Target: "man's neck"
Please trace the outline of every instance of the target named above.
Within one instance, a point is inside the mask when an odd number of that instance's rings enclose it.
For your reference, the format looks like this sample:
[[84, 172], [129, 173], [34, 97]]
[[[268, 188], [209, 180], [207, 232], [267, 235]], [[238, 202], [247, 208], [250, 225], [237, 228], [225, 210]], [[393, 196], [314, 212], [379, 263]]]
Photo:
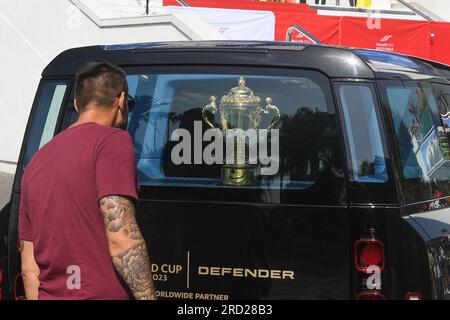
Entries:
[[82, 124], [89, 123], [94, 123], [105, 126], [113, 127], [114, 122], [111, 116], [110, 115], [92, 111], [83, 111], [79, 116], [78, 120], [69, 127], [74, 127]]

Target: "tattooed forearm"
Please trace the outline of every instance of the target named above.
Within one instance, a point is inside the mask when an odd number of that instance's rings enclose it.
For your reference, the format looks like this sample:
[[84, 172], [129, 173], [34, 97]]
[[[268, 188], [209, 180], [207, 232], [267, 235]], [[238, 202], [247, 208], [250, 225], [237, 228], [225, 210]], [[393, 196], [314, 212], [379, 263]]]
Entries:
[[113, 257], [113, 262], [116, 268], [130, 288], [137, 299], [146, 300], [155, 298], [155, 291], [151, 277], [151, 273], [149, 261], [146, 251], [147, 251], [145, 244], [137, 244], [137, 245], [120, 255]]
[[116, 269], [132, 291], [136, 299], [145, 300], [156, 299], [156, 294], [153, 282], [147, 248], [145, 242], [135, 219], [134, 205], [126, 198], [118, 196], [108, 196], [100, 200], [100, 206], [103, 214], [108, 240], [116, 245], [115, 250], [110, 249], [113, 263]]

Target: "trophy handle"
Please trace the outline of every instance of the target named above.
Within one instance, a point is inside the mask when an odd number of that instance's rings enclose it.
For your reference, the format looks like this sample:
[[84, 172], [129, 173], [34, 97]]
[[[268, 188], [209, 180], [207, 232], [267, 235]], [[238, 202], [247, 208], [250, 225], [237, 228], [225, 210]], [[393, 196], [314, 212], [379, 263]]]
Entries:
[[276, 115], [270, 124], [267, 128], [269, 130], [273, 128], [278, 123], [281, 118], [281, 115], [279, 110], [276, 106], [272, 104], [272, 100], [269, 96], [266, 100], [267, 105], [266, 106], [263, 110], [264, 113], [266, 114], [270, 112], [271, 111], [275, 112]]
[[211, 96], [210, 100], [210, 104], [207, 105], [203, 108], [202, 113], [202, 117], [203, 119], [209, 127], [214, 128], [215, 128], [214, 124], [208, 119], [206, 112], [209, 111], [213, 114], [215, 114], [216, 113], [218, 109], [216, 103], [216, 98], [215, 96]]

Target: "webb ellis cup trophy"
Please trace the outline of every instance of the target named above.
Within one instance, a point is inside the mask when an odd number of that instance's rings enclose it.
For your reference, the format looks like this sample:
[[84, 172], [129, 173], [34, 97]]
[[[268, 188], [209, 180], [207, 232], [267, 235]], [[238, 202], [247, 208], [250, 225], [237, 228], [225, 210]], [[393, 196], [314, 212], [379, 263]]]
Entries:
[[[269, 96], [266, 100], [266, 104], [265, 108], [261, 108], [260, 104], [261, 100], [252, 90], [247, 87], [244, 77], [242, 75], [239, 80], [239, 86], [231, 89], [229, 93], [221, 98], [219, 107], [216, 103], [216, 97], [212, 96], [208, 105], [203, 108], [202, 113], [203, 119], [210, 128], [220, 128], [224, 138], [230, 130], [241, 129], [244, 131], [251, 129], [257, 134], [261, 121], [261, 114], [275, 113], [275, 116], [267, 129], [273, 128], [280, 120], [280, 112], [278, 108], [272, 104], [272, 100]], [[222, 167], [222, 185], [241, 186], [256, 185], [258, 180], [258, 166], [249, 162], [249, 152], [245, 152], [248, 147], [240, 148], [235, 139], [234, 146], [233, 163], [226, 162]], [[218, 110], [220, 114], [220, 124], [216, 125], [208, 119], [207, 112], [216, 113]], [[238, 161], [238, 159], [243, 159], [243, 161]]]

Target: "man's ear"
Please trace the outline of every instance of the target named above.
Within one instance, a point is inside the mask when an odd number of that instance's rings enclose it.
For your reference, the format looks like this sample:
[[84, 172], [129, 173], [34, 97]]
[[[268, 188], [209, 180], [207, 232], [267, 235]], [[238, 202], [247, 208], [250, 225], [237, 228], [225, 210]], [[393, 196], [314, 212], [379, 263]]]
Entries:
[[78, 104], [76, 99], [75, 98], [73, 104], [74, 102], [74, 109], [75, 109], [77, 113], [81, 113], [79, 111]]
[[121, 93], [118, 101], [118, 105], [122, 113], [126, 112], [126, 100], [124, 99], [127, 99], [126, 93], [123, 90], [122, 93]]

